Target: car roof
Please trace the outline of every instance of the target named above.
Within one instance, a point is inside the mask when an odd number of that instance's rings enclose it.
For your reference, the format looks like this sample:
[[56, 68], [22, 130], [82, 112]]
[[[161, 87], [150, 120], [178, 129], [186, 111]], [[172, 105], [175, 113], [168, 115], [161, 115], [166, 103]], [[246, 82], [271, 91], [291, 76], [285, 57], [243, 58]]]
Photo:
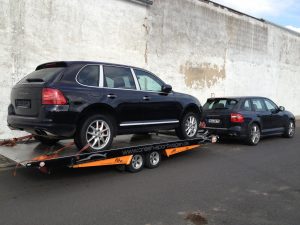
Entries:
[[54, 65], [58, 65], [64, 67], [68, 67], [72, 65], [81, 64], [99, 64], [106, 65], [119, 66], [128, 67], [145, 70], [141, 68], [133, 66], [121, 64], [112, 63], [97, 61], [53, 61], [51, 62], [43, 63], [36, 67], [36, 71], [37, 70], [44, 68], [50, 67]]

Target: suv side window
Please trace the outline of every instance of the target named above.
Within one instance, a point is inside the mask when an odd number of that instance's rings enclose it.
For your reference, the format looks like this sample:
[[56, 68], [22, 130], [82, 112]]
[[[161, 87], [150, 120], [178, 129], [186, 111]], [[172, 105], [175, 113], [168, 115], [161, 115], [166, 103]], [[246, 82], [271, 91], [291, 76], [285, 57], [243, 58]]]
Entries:
[[104, 76], [104, 87], [114, 88], [131, 89], [136, 89], [135, 83], [131, 72], [130, 68], [121, 67], [109, 66], [103, 66]]
[[251, 104], [250, 100], [248, 99], [246, 99], [243, 104], [241, 108], [242, 110], [247, 111], [252, 111]]
[[158, 78], [147, 72], [142, 70], [134, 69], [134, 71], [138, 80], [141, 90], [146, 91], [151, 91], [160, 92], [163, 84], [163, 82], [158, 79]]
[[252, 99], [252, 104], [254, 111], [267, 111], [267, 110], [264, 104], [262, 99]]
[[87, 65], [89, 66], [85, 66], [79, 73], [77, 77], [77, 81], [81, 84], [89, 86], [93, 86], [98, 87], [99, 85], [99, 65]]
[[273, 112], [275, 112], [277, 109], [278, 108], [277, 105], [268, 99], [264, 99], [265, 104], [268, 110], [268, 111]]

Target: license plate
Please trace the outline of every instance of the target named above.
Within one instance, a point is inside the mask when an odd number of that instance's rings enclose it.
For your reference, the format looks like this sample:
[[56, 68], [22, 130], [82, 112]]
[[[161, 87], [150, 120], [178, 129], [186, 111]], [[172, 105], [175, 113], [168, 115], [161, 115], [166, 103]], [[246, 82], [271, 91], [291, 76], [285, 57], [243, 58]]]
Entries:
[[16, 105], [16, 107], [26, 108], [30, 108], [31, 107], [31, 103], [30, 100], [22, 99], [17, 99], [15, 103]]
[[214, 124], [219, 124], [220, 123], [220, 119], [208, 119], [208, 122]]

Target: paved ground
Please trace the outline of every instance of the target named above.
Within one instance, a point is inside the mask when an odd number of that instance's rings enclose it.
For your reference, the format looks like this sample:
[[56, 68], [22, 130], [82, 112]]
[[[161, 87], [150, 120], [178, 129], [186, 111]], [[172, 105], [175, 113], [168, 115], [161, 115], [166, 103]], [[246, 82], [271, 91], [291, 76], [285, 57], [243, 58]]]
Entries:
[[75, 170], [67, 169], [61, 170], [49, 176], [43, 175], [34, 170], [20, 169], [16, 177], [12, 177], [12, 170], [0, 170], [0, 224], [30, 225], [35, 224], [51, 225], [78, 224], [129, 225], [133, 224], [144, 225], [168, 225], [205, 224], [207, 219], [208, 224], [223, 225], [300, 225], [300, 128], [294, 139], [274, 138], [268, 138], [255, 147], [246, 146], [232, 142], [207, 146], [201, 150], [187, 152], [169, 159], [164, 160], [159, 168], [152, 170], [146, 169], [137, 174], [116, 171], [113, 167]]

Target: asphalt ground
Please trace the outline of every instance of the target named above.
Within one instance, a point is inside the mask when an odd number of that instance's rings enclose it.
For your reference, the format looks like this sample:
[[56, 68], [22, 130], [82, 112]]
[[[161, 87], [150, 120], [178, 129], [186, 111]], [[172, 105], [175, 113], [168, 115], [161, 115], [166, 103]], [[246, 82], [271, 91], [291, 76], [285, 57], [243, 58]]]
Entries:
[[251, 147], [232, 141], [219, 144], [212, 144], [163, 160], [161, 166], [155, 169], [145, 169], [139, 173], [119, 172], [113, 167], [107, 167], [76, 169], [60, 169], [49, 175], [45, 175], [34, 169], [19, 169], [16, 176], [12, 176], [13, 168], [0, 169], [0, 224], [7, 225], [42, 225], [87, 224], [119, 225], [131, 224], [146, 225], [210, 224], [221, 225], [300, 225], [300, 129], [296, 128], [296, 135], [292, 140], [279, 137], [266, 138], [260, 142], [258, 146]]

